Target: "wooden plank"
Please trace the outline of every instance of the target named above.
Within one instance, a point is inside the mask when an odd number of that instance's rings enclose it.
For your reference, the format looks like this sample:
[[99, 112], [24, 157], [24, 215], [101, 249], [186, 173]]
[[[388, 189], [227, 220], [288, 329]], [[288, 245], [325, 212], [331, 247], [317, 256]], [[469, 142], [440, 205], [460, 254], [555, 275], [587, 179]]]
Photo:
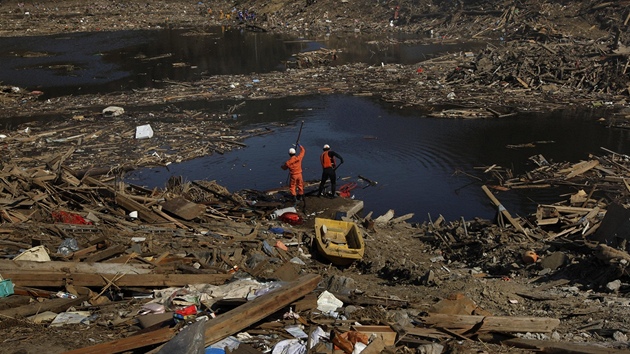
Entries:
[[28, 261], [0, 260], [0, 274], [7, 272], [45, 273], [52, 272], [84, 273], [103, 274], [115, 274], [119, 273], [134, 274], [146, 274], [151, 273], [153, 267], [143, 264], [139, 265], [129, 264], [91, 263], [81, 262], [64, 262], [58, 261], [40, 262]]
[[536, 333], [548, 333], [554, 330], [560, 323], [559, 319], [539, 317], [489, 316], [461, 315], [433, 314], [421, 318], [422, 322], [433, 327], [439, 327], [446, 328], [453, 331], [467, 331], [476, 328], [475, 332], [509, 332], [523, 333], [527, 332]]
[[167, 220], [160, 216], [155, 214], [152, 210], [133, 200], [122, 194], [118, 193], [116, 195], [115, 202], [124, 209], [128, 212], [137, 211], [140, 219], [145, 222], [154, 224], [161, 223], [165, 223]]
[[541, 205], [538, 207], [551, 208], [555, 208], [558, 212], [563, 213], [573, 213], [586, 214], [592, 211], [594, 209], [592, 208], [572, 207], [568, 206], [552, 205]]
[[385, 224], [389, 222], [394, 216], [394, 211], [393, 209], [389, 209], [386, 213], [374, 219], [374, 222], [377, 224]]
[[413, 218], [414, 214], [415, 213], [409, 213], [402, 216], [393, 219], [389, 222], [393, 224], [402, 222], [407, 220]]
[[72, 186], [76, 187], [80, 185], [81, 181], [75, 177], [72, 171], [72, 170], [65, 166], [62, 166], [61, 177], [62, 180], [66, 183]]
[[186, 230], [189, 230], [190, 228], [184, 225], [180, 222], [167, 214], [160, 210], [159, 207], [154, 206], [152, 209], [156, 214], [162, 217], [176, 225], [176, 226]]
[[151, 345], [161, 344], [167, 342], [175, 336], [175, 329], [165, 327], [150, 332], [139, 334], [125, 338], [78, 349], [65, 352], [64, 354], [109, 354], [125, 352]]
[[15, 308], [26, 305], [30, 303], [32, 299], [29, 294], [25, 293], [21, 288], [14, 288], [14, 295], [0, 298], [0, 311], [2, 310]]
[[165, 259], [171, 255], [171, 253], [167, 251], [168, 252], [163, 252], [160, 256], [156, 257], [152, 262], [153, 264], [158, 265], [164, 262]]
[[588, 213], [585, 217], [589, 222], [593, 222], [600, 212], [600, 208], [596, 206], [596, 207], [592, 208], [594, 209]]
[[9, 317], [13, 318], [18, 317], [25, 317], [46, 311], [59, 312], [64, 312], [70, 307], [79, 305], [84, 301], [88, 300], [88, 296], [83, 296], [75, 299], [61, 298], [52, 299], [41, 302], [36, 302], [23, 306], [7, 309], [0, 311], [0, 317]]
[[89, 256], [85, 260], [85, 262], [96, 262], [104, 260], [123, 253], [127, 250], [127, 247], [122, 245], [114, 245], [104, 250]]
[[409, 327], [404, 327], [403, 330], [406, 335], [410, 335], [427, 338], [442, 340], [450, 338], [451, 337], [445, 334], [445, 333], [434, 328]]
[[206, 346], [214, 343], [226, 337], [244, 329], [272, 314], [302, 297], [314, 290], [321, 280], [321, 276], [317, 274], [308, 274], [293, 282], [288, 283], [277, 289], [272, 291], [236, 308], [208, 321], [206, 325], [205, 334], [205, 342]]
[[48, 298], [52, 298], [56, 297], [56, 291], [52, 291], [34, 288], [14, 286], [14, 294], [24, 298], [33, 297]]
[[565, 177], [566, 179], [570, 179], [574, 177], [578, 176], [594, 168], [599, 165], [599, 160], [591, 160], [589, 161], [583, 161], [579, 163], [573, 165], [568, 169], [557, 171], [560, 173], [564, 173], [569, 172]]
[[150, 287], [173, 286], [185, 286], [189, 284], [203, 283], [220, 285], [232, 278], [233, 274], [128, 274], [120, 273], [118, 276], [113, 274], [98, 274], [51, 272], [43, 274], [40, 272], [2, 272], [2, 276], [7, 279], [11, 279], [15, 285], [29, 287], [62, 287], [69, 283], [79, 286], [107, 286], [110, 280], [116, 278], [114, 282], [118, 287]]
[[552, 234], [550, 233], [546, 240], [552, 240], [558, 238], [567, 234], [570, 234], [577, 230], [578, 227], [577, 226], [573, 226], [573, 227], [566, 229], [561, 232], [556, 234]]
[[519, 77], [517, 76], [516, 78], [517, 80], [524, 88], [529, 89], [529, 85], [523, 80]]
[[85, 258], [89, 254], [98, 250], [98, 246], [96, 245], [91, 245], [91, 246], [79, 250], [74, 252], [66, 257], [67, 258], [71, 258], [75, 260], [80, 260], [81, 258]]
[[550, 225], [554, 225], [558, 223], [559, 222], [559, 218], [549, 218], [547, 219], [538, 219], [536, 223], [539, 226]]
[[187, 221], [192, 220], [200, 216], [206, 209], [205, 205], [203, 205], [191, 202], [181, 197], [178, 197], [168, 200], [161, 204], [162, 210], [174, 215], [182, 219]]
[[364, 202], [360, 200], [352, 200], [352, 201], [346, 204], [339, 207], [338, 210], [339, 212], [344, 213], [346, 217], [352, 217], [358, 214], [364, 207]]
[[488, 188], [487, 186], [483, 185], [482, 188], [485, 193], [498, 208], [502, 215], [509, 221], [511, 225], [515, 227], [517, 231], [521, 232], [526, 235], [528, 235], [527, 234], [523, 227], [516, 220], [512, 218], [511, 214], [507, 211], [499, 201], [492, 193]]

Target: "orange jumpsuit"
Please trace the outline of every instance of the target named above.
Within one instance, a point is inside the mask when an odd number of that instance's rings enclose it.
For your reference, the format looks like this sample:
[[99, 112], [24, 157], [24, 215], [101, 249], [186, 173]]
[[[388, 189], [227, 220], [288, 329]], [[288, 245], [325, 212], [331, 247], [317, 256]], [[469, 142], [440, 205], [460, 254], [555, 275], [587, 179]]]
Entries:
[[289, 188], [291, 195], [295, 196], [297, 195], [302, 196], [304, 193], [304, 187], [302, 173], [302, 161], [305, 154], [305, 148], [300, 145], [300, 153], [292, 156], [280, 167], [284, 170], [289, 170], [290, 174], [290, 184]]

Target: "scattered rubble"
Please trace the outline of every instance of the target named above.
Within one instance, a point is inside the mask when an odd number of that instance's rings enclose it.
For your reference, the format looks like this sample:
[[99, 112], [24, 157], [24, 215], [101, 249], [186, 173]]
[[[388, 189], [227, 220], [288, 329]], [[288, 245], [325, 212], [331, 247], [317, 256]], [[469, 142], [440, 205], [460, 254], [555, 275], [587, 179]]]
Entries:
[[[501, 178], [501, 187], [569, 183], [574, 186], [594, 185], [593, 192], [572, 194], [569, 202], [541, 206], [532, 219], [512, 218], [488, 187], [483, 186], [506, 221], [471, 220], [447, 221], [442, 217], [420, 224], [407, 224], [408, 215], [395, 217], [394, 210], [375, 218], [357, 214], [363, 204], [343, 197], [333, 200], [307, 196], [304, 224], [292, 225], [281, 221], [274, 212], [288, 207], [283, 193], [248, 191], [233, 193], [210, 181], [183, 182], [181, 178], [172, 178], [164, 190], [149, 190], [106, 176], [80, 175], [57, 158], [47, 166], [24, 168], [5, 164], [1, 180], [2, 251], [7, 259], [0, 263], [6, 295], [0, 299], [4, 321], [16, 334], [37, 325], [51, 335], [68, 327], [82, 326], [84, 335], [65, 341], [58, 351], [83, 352], [122, 352], [139, 348], [153, 352], [174, 345], [200, 322], [201, 348], [228, 340], [239, 350], [279, 350], [283, 345], [308, 346], [309, 333], [323, 333], [311, 345], [311, 350], [329, 351], [332, 344], [350, 354], [358, 345], [349, 338], [356, 332], [364, 334], [363, 350], [403, 350], [409, 348], [447, 352], [460, 346], [473, 348], [480, 343], [544, 350], [575, 350], [578, 341], [583, 353], [599, 353], [589, 342], [606, 343], [608, 352], [627, 347], [619, 338], [627, 333], [619, 306], [624, 306], [629, 255], [625, 250], [627, 210], [621, 195], [630, 193], [625, 181], [630, 159], [615, 153], [574, 164], [545, 164], [519, 178]], [[343, 218], [358, 224], [364, 234], [365, 255], [349, 266], [332, 267], [315, 246], [314, 214], [332, 218], [344, 209]], [[601, 306], [612, 309], [599, 314], [607, 321], [587, 326]], [[484, 169], [494, 177], [510, 175], [504, 168]], [[323, 305], [313, 296], [327, 294], [334, 305]], [[598, 195], [598, 191], [613, 191], [614, 201]], [[193, 345], [193, 339], [177, 345]]]
[[[82, 31], [191, 27], [199, 33], [211, 25], [242, 26], [245, 30], [307, 33], [376, 32], [426, 34], [421, 43], [436, 44], [466, 39], [488, 41], [487, 47], [478, 53], [451, 53], [412, 65], [358, 63], [335, 65], [336, 48], [298, 54], [285, 72], [210, 77], [185, 85], [174, 82], [162, 89], [39, 100], [42, 93], [1, 83], [0, 117], [46, 117], [2, 131], [3, 154], [0, 175], [0, 276], [0, 329], [6, 349], [16, 353], [57, 352], [85, 353], [144, 352], [240, 352], [380, 353], [533, 352], [622, 353], [628, 349], [628, 208], [630, 157], [613, 151], [578, 162], [549, 163], [542, 155], [530, 158], [538, 167], [518, 177], [501, 166], [482, 166], [483, 190], [497, 209], [497, 220], [436, 220], [408, 224], [409, 215], [360, 215], [361, 202], [342, 198], [322, 200], [308, 195], [300, 226], [281, 221], [276, 212], [290, 206], [281, 191], [230, 191], [211, 181], [185, 181], [174, 176], [163, 190], [123, 183], [122, 172], [141, 166], [159, 166], [243, 147], [243, 138], [272, 132], [268, 129], [243, 130], [230, 118], [240, 105], [215, 114], [180, 110], [170, 103], [187, 100], [246, 100], [299, 95], [339, 93], [376, 96], [396, 105], [416, 107], [435, 117], [458, 118], [503, 117], [524, 110], [548, 110], [570, 105], [619, 108], [628, 104], [629, 61], [627, 46], [628, 2], [581, 1], [576, 3], [529, 0], [521, 3], [402, 1], [396, 4], [319, 1], [240, 4], [258, 14], [254, 23], [234, 22], [234, 3], [92, 2], [57, 1], [54, 5], [2, 1], [0, 31], [6, 37]], [[315, 216], [355, 222], [364, 234], [365, 254], [346, 268], [333, 266], [313, 248]], [[534, 216], [516, 217], [501, 204], [501, 191], [523, 188], [546, 188], [559, 185], [575, 189], [564, 202], [539, 206]], [[620, 110], [609, 121], [610, 126], [627, 126], [627, 112]], [[163, 111], [138, 112], [130, 107], [166, 106]], [[419, 40], [389, 39], [402, 45]]]
[[[442, 2], [438, 6], [428, 1], [415, 2], [401, 1], [396, 11], [399, 15], [396, 26], [389, 25], [394, 9], [388, 4], [373, 4], [367, 14], [362, 3], [344, 2], [335, 5], [325, 0], [310, 3], [274, 1], [245, 7], [259, 14], [255, 27], [269, 31], [300, 31], [305, 36], [327, 33], [352, 33], [360, 27], [360, 32], [427, 34], [424, 38], [395, 37], [381, 40], [400, 45], [474, 41], [488, 42], [486, 48], [478, 52], [458, 52], [424, 60], [412, 65], [386, 64], [371, 66], [362, 63], [336, 64], [336, 56], [345, 48], [324, 48], [310, 52], [296, 54], [295, 59], [286, 62], [287, 71], [263, 74], [214, 76], [191, 83], [168, 82], [165, 88], [111, 94], [106, 103], [98, 94], [56, 98], [43, 103], [37, 99], [43, 92], [8, 86], [2, 88], [0, 116], [6, 117], [45, 112], [51, 113], [100, 108], [113, 102], [122, 106], [141, 106], [187, 100], [259, 99], [297, 95], [341, 93], [376, 96], [400, 106], [413, 106], [436, 116], [469, 118], [500, 117], [520, 111], [560, 109], [569, 105], [618, 109], [627, 105], [630, 94], [630, 53], [627, 35], [628, 16], [624, 2], [581, 1], [575, 4], [564, 4], [535, 0], [517, 4], [506, 2], [504, 9], [498, 10], [495, 2]], [[202, 34], [210, 25], [255, 26], [225, 15], [239, 10], [231, 3], [174, 5], [170, 4], [114, 4], [97, 2], [85, 7], [85, 13], [64, 7], [65, 2], [53, 6], [31, 6], [13, 2], [0, 4], [0, 9], [12, 14], [10, 19], [0, 22], [0, 34], [13, 36], [110, 29], [155, 29], [177, 26]], [[121, 22], [117, 16], [129, 11], [142, 12], [143, 21], [135, 22], [131, 19]], [[360, 14], [362, 21], [353, 18], [349, 13]], [[50, 22], [36, 22], [45, 17]], [[627, 121], [627, 114], [620, 117]]]

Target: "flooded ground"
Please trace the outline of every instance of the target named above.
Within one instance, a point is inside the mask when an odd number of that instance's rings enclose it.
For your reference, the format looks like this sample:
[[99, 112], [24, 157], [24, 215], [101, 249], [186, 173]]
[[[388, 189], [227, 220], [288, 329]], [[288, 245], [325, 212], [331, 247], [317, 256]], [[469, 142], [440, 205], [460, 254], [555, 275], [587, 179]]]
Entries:
[[[345, 183], [358, 182], [354, 197], [365, 201], [366, 210], [381, 214], [391, 208], [398, 214], [415, 213], [415, 220], [422, 220], [442, 214], [448, 219], [480, 217], [491, 218], [496, 211], [479, 187], [482, 182], [470, 175], [481, 176], [477, 168], [495, 164], [514, 169], [516, 173], [524, 171], [530, 156], [540, 154], [554, 161], [576, 161], [586, 158], [589, 153], [602, 153], [601, 147], [627, 154], [627, 131], [607, 128], [596, 121], [598, 117], [586, 112], [520, 115], [507, 118], [484, 120], [430, 119], [417, 110], [399, 110], [369, 98], [336, 95], [330, 96], [249, 101], [234, 118], [247, 125], [273, 125], [275, 133], [246, 140], [248, 148], [223, 155], [214, 155], [165, 168], [139, 170], [128, 176], [130, 182], [162, 187], [170, 175], [181, 175], [189, 180], [204, 179], [217, 180], [232, 191], [248, 188], [264, 190], [280, 187], [286, 183], [286, 174], [278, 168], [287, 156], [286, 152], [297, 137], [296, 121], [306, 121], [301, 141], [308, 150], [304, 175], [308, 181], [320, 178], [318, 159], [322, 144], [329, 144], [346, 159], [338, 173], [340, 186]], [[374, 42], [371, 37], [356, 34], [344, 36], [328, 35], [307, 39], [217, 27], [194, 32], [181, 30], [99, 32], [67, 34], [42, 37], [0, 39], [0, 77], [16, 85], [44, 91], [43, 99], [64, 95], [116, 91], [159, 86], [168, 80], [189, 81], [204, 76], [285, 70], [285, 64], [295, 53], [322, 48], [338, 49], [340, 53], [335, 65], [353, 62], [409, 64], [446, 53], [483, 48], [484, 43], [462, 45], [454, 44], [408, 45]], [[522, 215], [533, 211], [537, 203], [555, 202], [559, 191], [505, 192], [500, 199], [511, 212]], [[199, 110], [224, 109], [239, 102], [190, 101], [176, 104], [181, 108]], [[365, 186], [359, 175], [378, 182], [377, 186]], [[275, 129], [276, 123], [289, 124], [287, 128]], [[530, 147], [511, 147], [530, 143]], [[17, 122], [3, 122], [7, 127]], [[125, 107], [132, 113], [135, 107]]]
[[[597, 116], [587, 112], [566, 112], [543, 115], [535, 114], [496, 119], [475, 119], [471, 120], [428, 118], [413, 110], [401, 111], [376, 102], [370, 98], [338, 95], [248, 102], [237, 118], [250, 124], [263, 125], [279, 122], [289, 124], [271, 134], [245, 140], [247, 148], [222, 155], [215, 155], [163, 168], [140, 169], [128, 175], [129, 182], [154, 187], [163, 187], [170, 176], [181, 175], [190, 180], [204, 179], [215, 180], [232, 191], [250, 188], [264, 191], [286, 185], [286, 172], [278, 168], [288, 156], [287, 151], [295, 141], [299, 130], [297, 122], [305, 121], [300, 142], [308, 149], [303, 166], [305, 180], [319, 180], [321, 171], [318, 158], [323, 144], [328, 144], [344, 157], [344, 163], [338, 170], [338, 186], [357, 181], [358, 187], [353, 192], [354, 197], [365, 201], [365, 211], [379, 215], [393, 208], [397, 215], [415, 213], [415, 221], [422, 221], [442, 215], [449, 220], [478, 217], [493, 218], [496, 210], [480, 187], [484, 179], [481, 168], [495, 164], [512, 169], [516, 175], [534, 167], [528, 157], [540, 154], [550, 161], [579, 161], [591, 154], [604, 155], [602, 147], [622, 153], [629, 152], [628, 131], [608, 128], [597, 121]], [[499, 194], [501, 201], [510, 212], [524, 216], [534, 211], [537, 204], [558, 202], [559, 189], [513, 191]], [[369, 186], [359, 176], [378, 182], [377, 186]]]
[[49, 36], [21, 38], [0, 38], [0, 76], [4, 82], [14, 85], [44, 92], [43, 99], [67, 95], [90, 93], [104, 93], [142, 88], [162, 87], [164, 81], [192, 81], [204, 76], [258, 73], [285, 70], [287, 61], [292, 61], [292, 54], [324, 48], [336, 49], [340, 52], [335, 66], [353, 62], [365, 62], [370, 64], [391, 63], [411, 64], [442, 53], [483, 48], [486, 43], [470, 44], [440, 44], [422, 45], [380, 44], [371, 41], [376, 37], [357, 34], [348, 36], [322, 35], [315, 38], [296, 38], [278, 34], [252, 32], [224, 27], [214, 27], [193, 31], [181, 29], [173, 30], [100, 32], [62, 34]]

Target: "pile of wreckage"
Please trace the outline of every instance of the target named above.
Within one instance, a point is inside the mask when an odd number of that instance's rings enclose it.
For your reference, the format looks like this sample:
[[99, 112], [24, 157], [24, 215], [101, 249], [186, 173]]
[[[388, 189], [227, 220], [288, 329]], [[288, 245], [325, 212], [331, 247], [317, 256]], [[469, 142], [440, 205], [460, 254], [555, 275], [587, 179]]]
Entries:
[[[247, 352], [303, 352], [307, 346], [311, 352], [330, 352], [334, 346], [349, 354], [359, 350], [376, 353], [395, 345], [423, 346], [439, 354], [443, 345], [433, 342], [454, 336], [454, 331], [471, 330], [482, 335], [500, 328], [505, 332], [551, 332], [560, 320], [545, 318], [511, 318], [496, 316], [435, 314], [418, 318], [418, 326], [411, 323], [399, 328], [368, 319], [350, 319], [353, 306], [377, 305], [387, 309], [410, 306], [406, 301], [355, 293], [346, 278], [332, 277], [325, 285], [322, 276], [310, 272], [325, 265], [312, 264], [302, 233], [279, 227], [260, 228], [281, 203], [259, 202], [252, 205], [211, 182], [182, 183], [181, 179], [173, 178], [165, 191], [150, 190], [120, 182], [113, 178], [78, 177], [70, 168], [57, 164], [55, 168], [22, 169], [7, 165], [0, 178], [3, 226], [0, 231], [5, 260], [0, 261], [1, 286], [0, 313], [4, 319], [24, 320], [56, 326], [103, 321], [112, 326], [134, 322], [140, 329], [131, 336], [74, 350], [68, 353], [113, 353], [145, 348], [161, 353], [198, 352], [199, 348]], [[129, 298], [138, 299], [137, 312], [129, 317], [102, 318], [104, 309], [117, 306]], [[258, 322], [246, 334], [234, 335]]]
[[[608, 154], [604, 156], [590, 155], [588, 160], [572, 163], [567, 162], [551, 163], [542, 155], [536, 155], [528, 158], [538, 167], [519, 176], [514, 176], [511, 170], [495, 165], [478, 168], [485, 174], [490, 175], [495, 184], [482, 185], [482, 188], [490, 200], [497, 208], [497, 224], [502, 228], [507, 227], [512, 230], [511, 239], [518, 239], [522, 242], [532, 243], [555, 244], [562, 248], [581, 248], [580, 252], [592, 254], [610, 268], [603, 267], [591, 274], [591, 285], [597, 287], [605, 285], [607, 281], [629, 274], [626, 268], [630, 261], [630, 256], [627, 252], [627, 243], [630, 238], [630, 230], [628, 223], [630, 219], [630, 156], [618, 153], [602, 147]], [[495, 194], [512, 190], [563, 187], [572, 190], [567, 200], [551, 204], [538, 204], [536, 212], [528, 217], [514, 217], [504, 206]], [[452, 222], [450, 226], [451, 230], [466, 228], [462, 219], [462, 223]], [[529, 262], [534, 264], [539, 256], [533, 254], [534, 259]], [[442, 234], [455, 239], [442, 229]], [[450, 234], [461, 234], [461, 232], [451, 232]], [[566, 262], [565, 256], [560, 263]]]
[[[186, 110], [171, 106], [164, 107], [158, 116], [148, 112], [130, 112], [119, 106], [108, 106], [98, 111], [93, 109], [76, 111], [70, 119], [61, 115], [49, 114], [36, 118], [30, 118], [29, 122], [5, 134], [0, 134], [0, 141], [7, 152], [1, 160], [8, 164], [18, 164], [22, 167], [33, 168], [46, 164], [51, 168], [57, 168], [61, 164], [74, 169], [79, 178], [88, 175], [116, 174], [120, 175], [140, 167], [157, 166], [164, 166], [214, 154], [222, 154], [247, 146], [242, 141], [250, 137], [273, 133], [272, 128], [268, 127], [241, 130], [234, 127], [239, 124], [237, 110], [244, 106], [245, 101], [228, 107], [224, 113], [212, 114], [206, 112]], [[96, 161], [107, 161], [108, 167], [95, 167]]]
[[[516, 220], [487, 187], [483, 187], [487, 195], [498, 208], [501, 216], [517, 230], [527, 237], [538, 239], [550, 240], [562, 237], [588, 239], [601, 227], [614, 227], [609, 232], [619, 227], [619, 220], [613, 221], [609, 211], [627, 208], [630, 194], [629, 171], [630, 157], [602, 148], [610, 154], [606, 156], [591, 155], [588, 160], [575, 163], [550, 163], [541, 155], [533, 156], [529, 159], [539, 167], [515, 178], [510, 171], [495, 165], [484, 168], [484, 173], [491, 174], [497, 185], [491, 185], [494, 189], [502, 191], [513, 189], [540, 189], [561, 186], [573, 188], [576, 192], [570, 195], [569, 201], [546, 205], [539, 205], [533, 219], [522, 219]], [[605, 240], [599, 239], [591, 241], [607, 241], [603, 243], [617, 245], [628, 235], [620, 234]], [[614, 219], [621, 217], [616, 210]]]
[[[494, 316], [480, 309], [461, 294], [453, 294], [433, 306], [434, 311], [394, 322], [363, 314], [357, 309], [368, 305], [387, 310], [411, 307], [407, 301], [391, 297], [371, 296], [355, 290], [350, 279], [337, 276], [322, 278], [328, 266], [311, 253], [313, 233], [277, 220], [275, 212], [286, 205], [276, 194], [232, 194], [212, 181], [183, 182], [181, 178], [171, 178], [165, 190], [149, 189], [121, 182], [117, 177], [81, 175], [61, 163], [60, 157], [46, 166], [26, 168], [6, 164], [0, 174], [0, 236], [4, 260], [0, 261], [1, 316], [6, 319], [23, 319], [53, 326], [104, 321], [112, 326], [133, 323], [137, 330], [124, 337], [69, 351], [73, 353], [108, 353], [142, 350], [158, 353], [228, 352], [317, 353], [378, 353], [400, 347], [413, 348], [424, 353], [441, 353], [447, 340], [473, 339], [518, 347], [598, 353], [593, 349], [570, 343], [518, 338], [509, 333], [552, 333], [561, 320], [545, 317]], [[539, 157], [539, 167], [518, 179], [496, 165], [483, 170], [501, 181], [495, 188], [539, 188], [556, 183], [589, 189], [587, 195], [576, 193], [568, 205], [541, 205], [535, 222], [512, 217], [486, 185], [482, 187], [497, 207], [504, 222], [499, 232], [535, 241], [587, 238], [597, 229], [608, 227], [617, 231], [614, 238], [621, 247], [628, 217], [608, 222], [613, 203], [592, 197], [602, 191], [615, 194], [618, 204], [630, 191], [625, 176], [629, 157], [615, 153], [575, 164], [551, 164]], [[455, 237], [481, 237], [473, 222], [462, 221], [452, 234], [440, 218], [418, 230], [424, 241], [442, 243], [455, 249]], [[604, 258], [621, 266], [630, 260], [630, 256], [607, 241], [597, 245]], [[105, 308], [120, 306], [123, 299], [135, 298], [136, 311], [120, 317], [102, 318]], [[370, 216], [357, 220], [368, 232], [376, 223], [386, 225], [394, 220], [392, 215], [371, 220]], [[466, 316], [451, 309], [467, 307]], [[620, 205], [617, 212], [627, 214], [626, 208]]]

